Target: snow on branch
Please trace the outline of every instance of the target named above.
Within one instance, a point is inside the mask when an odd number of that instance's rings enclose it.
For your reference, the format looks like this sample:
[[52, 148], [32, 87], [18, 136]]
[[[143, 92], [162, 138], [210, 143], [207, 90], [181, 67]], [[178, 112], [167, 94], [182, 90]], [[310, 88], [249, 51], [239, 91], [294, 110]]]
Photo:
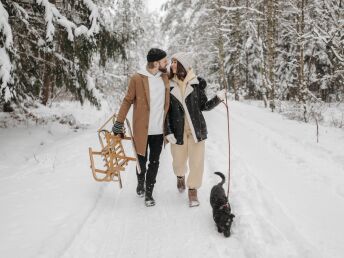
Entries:
[[90, 37], [99, 32], [99, 27], [98, 23], [99, 15], [98, 7], [94, 4], [92, 0], [83, 0], [84, 3], [88, 8], [91, 12], [90, 16], [89, 18], [91, 22], [91, 26], [89, 30], [87, 32], [87, 36], [91, 36]]
[[87, 85], [87, 89], [92, 93], [95, 98], [99, 100], [100, 98], [101, 100], [101, 95], [97, 88], [95, 86], [94, 78], [93, 78], [88, 74], [86, 75]]
[[232, 11], [247, 10], [254, 12], [260, 15], [263, 15], [263, 13], [258, 10], [254, 8], [249, 8], [245, 6], [232, 7], [222, 6], [221, 7], [221, 8], [227, 11]]
[[29, 16], [25, 9], [21, 7], [18, 3], [13, 3], [13, 8], [14, 6], [15, 11], [18, 15], [21, 20], [27, 25], [29, 25], [28, 18], [29, 20]]
[[70, 41], [74, 41], [73, 28], [74, 30], [77, 26], [72, 22], [62, 15], [60, 13], [57, 9], [54, 4], [52, 4], [47, 0], [36, 0], [37, 4], [42, 5], [45, 9], [45, 19], [47, 27], [46, 34], [46, 40], [50, 43], [53, 39], [55, 31], [54, 22], [55, 21], [66, 29], [68, 33], [68, 38]]
[[[0, 90], [0, 98], [4, 97], [5, 101], [9, 101], [13, 95], [9, 89], [9, 85], [12, 80], [11, 72], [12, 66], [9, 55], [8, 54], [8, 50], [12, 49], [13, 41], [12, 29], [8, 22], [8, 14], [0, 1], [0, 31], [4, 36], [4, 47], [0, 48], [0, 79], [1, 83]], [[3, 92], [4, 92], [4, 96], [1, 96]]]
[[5, 37], [5, 46], [8, 50], [9, 49], [12, 47], [13, 41], [13, 37], [11, 28], [8, 22], [8, 14], [6, 10], [4, 8], [2, 3], [0, 1], [0, 33], [1, 31], [4, 35]]
[[[1, 98], [4, 97], [5, 101], [9, 101], [13, 95], [10, 90], [8, 85], [12, 82], [12, 78], [11, 74], [12, 66], [9, 56], [5, 48], [0, 48], [0, 81], [1, 79], [0, 94]], [[2, 96], [3, 90], [4, 92], [4, 96]]]
[[341, 57], [333, 47], [332, 45], [331, 47], [330, 47], [335, 56], [337, 57], [339, 61], [343, 63], [344, 61], [344, 57]]
[[90, 29], [87, 29], [84, 25], [78, 26], [73, 22], [69, 20], [59, 12], [55, 5], [51, 3], [47, 0], [36, 0], [37, 4], [42, 5], [45, 9], [45, 19], [47, 27], [46, 36], [46, 40], [50, 43], [53, 39], [55, 31], [54, 22], [55, 22], [65, 28], [68, 34], [68, 40], [73, 41], [75, 36], [79, 36], [83, 34], [87, 35], [89, 37], [93, 36], [94, 34], [98, 33], [99, 29], [98, 23], [97, 23], [99, 15], [98, 8], [93, 2], [92, 0], [83, 0], [84, 3], [88, 8], [91, 12], [90, 18], [91, 24]]

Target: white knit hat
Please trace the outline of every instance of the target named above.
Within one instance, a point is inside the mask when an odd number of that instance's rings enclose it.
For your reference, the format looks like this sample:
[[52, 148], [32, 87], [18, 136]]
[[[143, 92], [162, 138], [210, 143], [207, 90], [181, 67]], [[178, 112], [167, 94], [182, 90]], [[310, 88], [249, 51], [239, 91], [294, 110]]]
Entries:
[[188, 71], [193, 66], [193, 62], [192, 58], [190, 54], [185, 52], [179, 52], [172, 55], [172, 59], [176, 59], [179, 63], [181, 63], [185, 70]]

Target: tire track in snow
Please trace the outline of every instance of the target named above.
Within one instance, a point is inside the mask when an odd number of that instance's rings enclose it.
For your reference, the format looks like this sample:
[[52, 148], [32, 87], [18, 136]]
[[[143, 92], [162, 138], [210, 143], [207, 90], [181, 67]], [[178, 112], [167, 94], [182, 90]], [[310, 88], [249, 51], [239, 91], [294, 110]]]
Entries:
[[[238, 198], [232, 200], [239, 205], [238, 210], [243, 213], [239, 219], [239, 228], [243, 230], [242, 234], [245, 250], [248, 257], [307, 257], [312, 258], [319, 257], [318, 253], [314, 247], [304, 239], [301, 233], [297, 229], [292, 219], [284, 212], [282, 204], [278, 203], [274, 197], [273, 193], [266, 189], [254, 174], [254, 170], [247, 163], [242, 160], [243, 155], [238, 152], [238, 156], [234, 159], [238, 162], [234, 166], [237, 175], [236, 180], [233, 185], [233, 190]], [[283, 249], [283, 254], [280, 253]]]
[[[232, 228], [232, 235], [230, 239], [235, 238], [241, 245], [241, 249], [245, 257], [318, 257], [314, 249], [302, 236], [297, 230], [291, 219], [283, 212], [283, 210], [273, 197], [273, 193], [264, 188], [254, 175], [253, 171], [243, 159], [244, 155], [232, 146], [232, 177], [230, 197], [233, 212], [236, 216]], [[222, 167], [222, 172], [227, 172], [227, 147], [224, 145], [228, 142], [224, 140], [225, 134], [220, 139], [215, 132], [219, 130], [226, 129], [225, 120], [225, 114], [219, 110], [216, 111], [206, 121], [211, 132], [207, 145], [208, 152], [206, 165], [208, 169], [212, 173]], [[218, 155], [221, 148], [223, 152], [222, 158]], [[214, 177], [218, 181], [217, 176], [211, 175], [212, 181]], [[230, 249], [226, 251], [232, 256]], [[217, 121], [216, 124], [210, 121]], [[281, 255], [281, 250], [285, 251]], [[221, 125], [220, 121], [224, 121]], [[228, 186], [224, 185], [225, 189]]]
[[[314, 141], [310, 142], [307, 140], [301, 139], [294, 136], [287, 132], [287, 128], [284, 127], [285, 131], [281, 132], [279, 128], [272, 128], [268, 123], [264, 124], [261, 120], [257, 119], [258, 118], [249, 120], [242, 117], [245, 117], [239, 107], [234, 110], [239, 112], [234, 113], [231, 118], [236, 121], [250, 128], [254, 128], [254, 132], [258, 134], [265, 140], [270, 142], [270, 144], [282, 151], [288, 156], [291, 157], [295, 155], [295, 153], [290, 151], [290, 142], [293, 142], [295, 147], [302, 149], [302, 152], [297, 153], [299, 158], [302, 162], [306, 163], [306, 161], [303, 154], [307, 152], [315, 156], [313, 160], [322, 160], [326, 161], [330, 160], [337, 165], [333, 165], [333, 171], [339, 172], [344, 170], [344, 155], [339, 155], [331, 150], [333, 149], [328, 149], [315, 142], [315, 135], [314, 137]], [[287, 120], [287, 122], [292, 123], [297, 123], [297, 121]], [[286, 139], [283, 143], [279, 141], [282, 138]], [[258, 112], [266, 112], [264, 111], [258, 109]], [[316, 152], [308, 152], [316, 149]], [[303, 124], [301, 125], [309, 126], [309, 124]], [[272, 115], [268, 113], [266, 116]], [[320, 143], [322, 139], [320, 136]], [[287, 144], [289, 146], [282, 146]]]
[[99, 190], [92, 207], [87, 212], [82, 220], [74, 220], [72, 224], [71, 221], [66, 221], [60, 224], [67, 224], [67, 228], [63, 231], [59, 226], [59, 229], [52, 233], [51, 236], [45, 239], [36, 257], [53, 257], [57, 256], [59, 257], [63, 256], [66, 252], [74, 243], [83, 230], [85, 226], [92, 217], [98, 212], [97, 209], [99, 203], [103, 195], [104, 191], [104, 187], [101, 187]]
[[[316, 183], [330, 185], [332, 186], [332, 192], [341, 197], [344, 197], [341, 193], [340, 189], [344, 188], [344, 185], [337, 184], [344, 181], [344, 175], [339, 172], [344, 170], [343, 164], [331, 155], [331, 152], [326, 151], [325, 149], [308, 143], [304, 144], [301, 144], [298, 138], [285, 134], [281, 135], [281, 133], [267, 127], [263, 124], [261, 122], [249, 120], [241, 118], [240, 113], [232, 116], [233, 122], [240, 123], [243, 127], [254, 128], [252, 131], [256, 136], [269, 145], [272, 149], [276, 149], [278, 153], [282, 153], [285, 158], [298, 165], [302, 169], [301, 171], [312, 181]], [[337, 178], [342, 176], [343, 180], [339, 180], [333, 181], [331, 178], [334, 172]], [[310, 152], [311, 148], [315, 148], [321, 152], [321, 154], [314, 152]], [[328, 175], [329, 170], [332, 174]], [[330, 159], [334, 162], [329, 162]], [[304, 155], [307, 153], [308, 157]], [[280, 141], [284, 138], [284, 141]]]
[[[44, 240], [43, 243], [38, 251], [38, 257], [48, 257], [68, 255], [68, 251], [80, 243], [80, 237], [88, 226], [94, 222], [96, 217], [101, 216], [102, 212], [101, 206], [106, 198], [104, 197], [110, 187], [118, 187], [112, 183], [100, 185], [99, 183], [95, 182], [95, 187], [99, 188], [96, 192], [93, 200], [87, 203], [88, 207], [80, 207], [79, 213], [75, 215], [70, 214], [65, 220], [61, 222], [54, 232], [51, 233], [50, 237]], [[77, 160], [89, 163], [86, 151], [80, 153], [80, 149], [84, 149], [84, 145], [93, 144], [94, 140], [94, 131], [89, 130], [77, 136], [71, 135], [58, 142], [52, 146], [47, 146], [39, 152], [48, 155], [51, 153], [58, 155], [63, 151], [64, 161], [63, 166], [66, 167], [66, 174], [60, 174], [60, 177], [65, 176], [71, 177], [73, 181], [78, 179], [76, 174], [68, 174], [69, 168], [75, 164], [75, 160]], [[36, 169], [35, 169], [24, 174], [21, 179], [24, 180], [28, 176], [32, 175]], [[88, 165], [81, 168], [87, 168], [88, 176], [90, 176], [91, 172]], [[78, 142], [83, 142], [82, 147]], [[117, 199], [112, 200], [116, 203]], [[75, 146], [80, 146], [76, 148]], [[116, 195], [118, 197], [117, 192]]]
[[104, 247], [112, 240], [107, 237], [111, 235], [110, 232], [113, 228], [113, 224], [118, 221], [117, 205], [121, 194], [119, 191], [113, 192], [113, 188], [118, 187], [117, 184], [111, 183], [106, 183], [102, 187], [101, 193], [98, 197], [93, 207], [82, 222], [79, 230], [75, 233], [68, 246], [63, 251], [61, 257], [104, 257], [100, 255], [104, 252]]
[[[189, 209], [187, 201], [187, 192], [181, 194], [177, 191], [170, 161], [169, 148], [163, 155], [155, 192], [156, 206], [149, 208], [144, 207], [143, 199], [135, 197], [136, 176], [128, 170], [129, 177], [124, 179], [128, 182], [115, 203], [105, 210], [105, 206], [110, 206], [109, 199], [98, 203], [94, 213], [84, 223], [83, 227], [62, 257], [164, 257], [169, 258], [200, 257], [201, 253], [206, 258], [226, 257], [217, 248], [216, 240], [209, 242], [209, 236], [208, 231], [221, 241], [227, 244], [227, 239], [217, 235], [211, 217], [208, 203], [202, 199], [201, 207]], [[105, 190], [101, 199], [108, 198], [109, 192]], [[203, 243], [205, 247], [194, 249], [199, 243]], [[94, 238], [102, 238], [102, 241], [95, 241]]]

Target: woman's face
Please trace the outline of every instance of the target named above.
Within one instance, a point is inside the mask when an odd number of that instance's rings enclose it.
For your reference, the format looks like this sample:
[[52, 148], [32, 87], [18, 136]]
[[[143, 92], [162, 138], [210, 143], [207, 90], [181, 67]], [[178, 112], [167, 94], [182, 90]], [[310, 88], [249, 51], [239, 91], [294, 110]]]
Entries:
[[171, 66], [172, 72], [175, 74], [177, 71], [177, 60], [176, 59], [172, 59]]

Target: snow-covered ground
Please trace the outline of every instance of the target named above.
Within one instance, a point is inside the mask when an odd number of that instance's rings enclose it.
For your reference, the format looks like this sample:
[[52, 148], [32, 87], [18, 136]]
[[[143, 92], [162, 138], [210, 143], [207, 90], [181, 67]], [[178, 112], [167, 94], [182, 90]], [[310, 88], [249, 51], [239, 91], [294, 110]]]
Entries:
[[[224, 107], [220, 106], [205, 114], [209, 132], [209, 137], [206, 143], [206, 158], [204, 182], [199, 194], [201, 205], [195, 208], [188, 208], [187, 193], [180, 194], [176, 188], [176, 180], [172, 170], [169, 144], [163, 151], [154, 196], [158, 205], [147, 209], [142, 200], [135, 195], [136, 183], [135, 166], [132, 162], [122, 176], [124, 187], [120, 190], [116, 183], [98, 183], [93, 180], [89, 166], [88, 147], [99, 148], [96, 130], [105, 119], [104, 115], [89, 114], [92, 126], [75, 130], [53, 123], [43, 126], [30, 126], [7, 129], [0, 129], [0, 257], [180, 257], [259, 257], [263, 258], [290, 257], [325, 257], [334, 258], [344, 257], [344, 130], [320, 126], [320, 142], [316, 143], [316, 126], [286, 119], [279, 115], [258, 107], [240, 103], [230, 103], [232, 165], [230, 202], [236, 218], [233, 224], [231, 238], [226, 238], [217, 232], [212, 216], [209, 200], [210, 188], [220, 180], [213, 172], [220, 171], [227, 173], [226, 114]], [[88, 123], [85, 115], [83, 123]]]
[[[307, 113], [306, 117], [308, 122], [315, 125], [316, 124], [315, 117], [318, 119], [319, 124], [324, 126], [340, 128], [344, 129], [344, 102], [338, 102], [328, 103], [320, 101], [315, 103], [311, 102], [307, 103]], [[299, 103], [291, 101], [276, 101], [276, 112], [281, 114], [287, 118], [294, 120], [304, 121], [304, 109]], [[263, 108], [265, 104], [260, 100], [241, 100], [248, 104]]]

